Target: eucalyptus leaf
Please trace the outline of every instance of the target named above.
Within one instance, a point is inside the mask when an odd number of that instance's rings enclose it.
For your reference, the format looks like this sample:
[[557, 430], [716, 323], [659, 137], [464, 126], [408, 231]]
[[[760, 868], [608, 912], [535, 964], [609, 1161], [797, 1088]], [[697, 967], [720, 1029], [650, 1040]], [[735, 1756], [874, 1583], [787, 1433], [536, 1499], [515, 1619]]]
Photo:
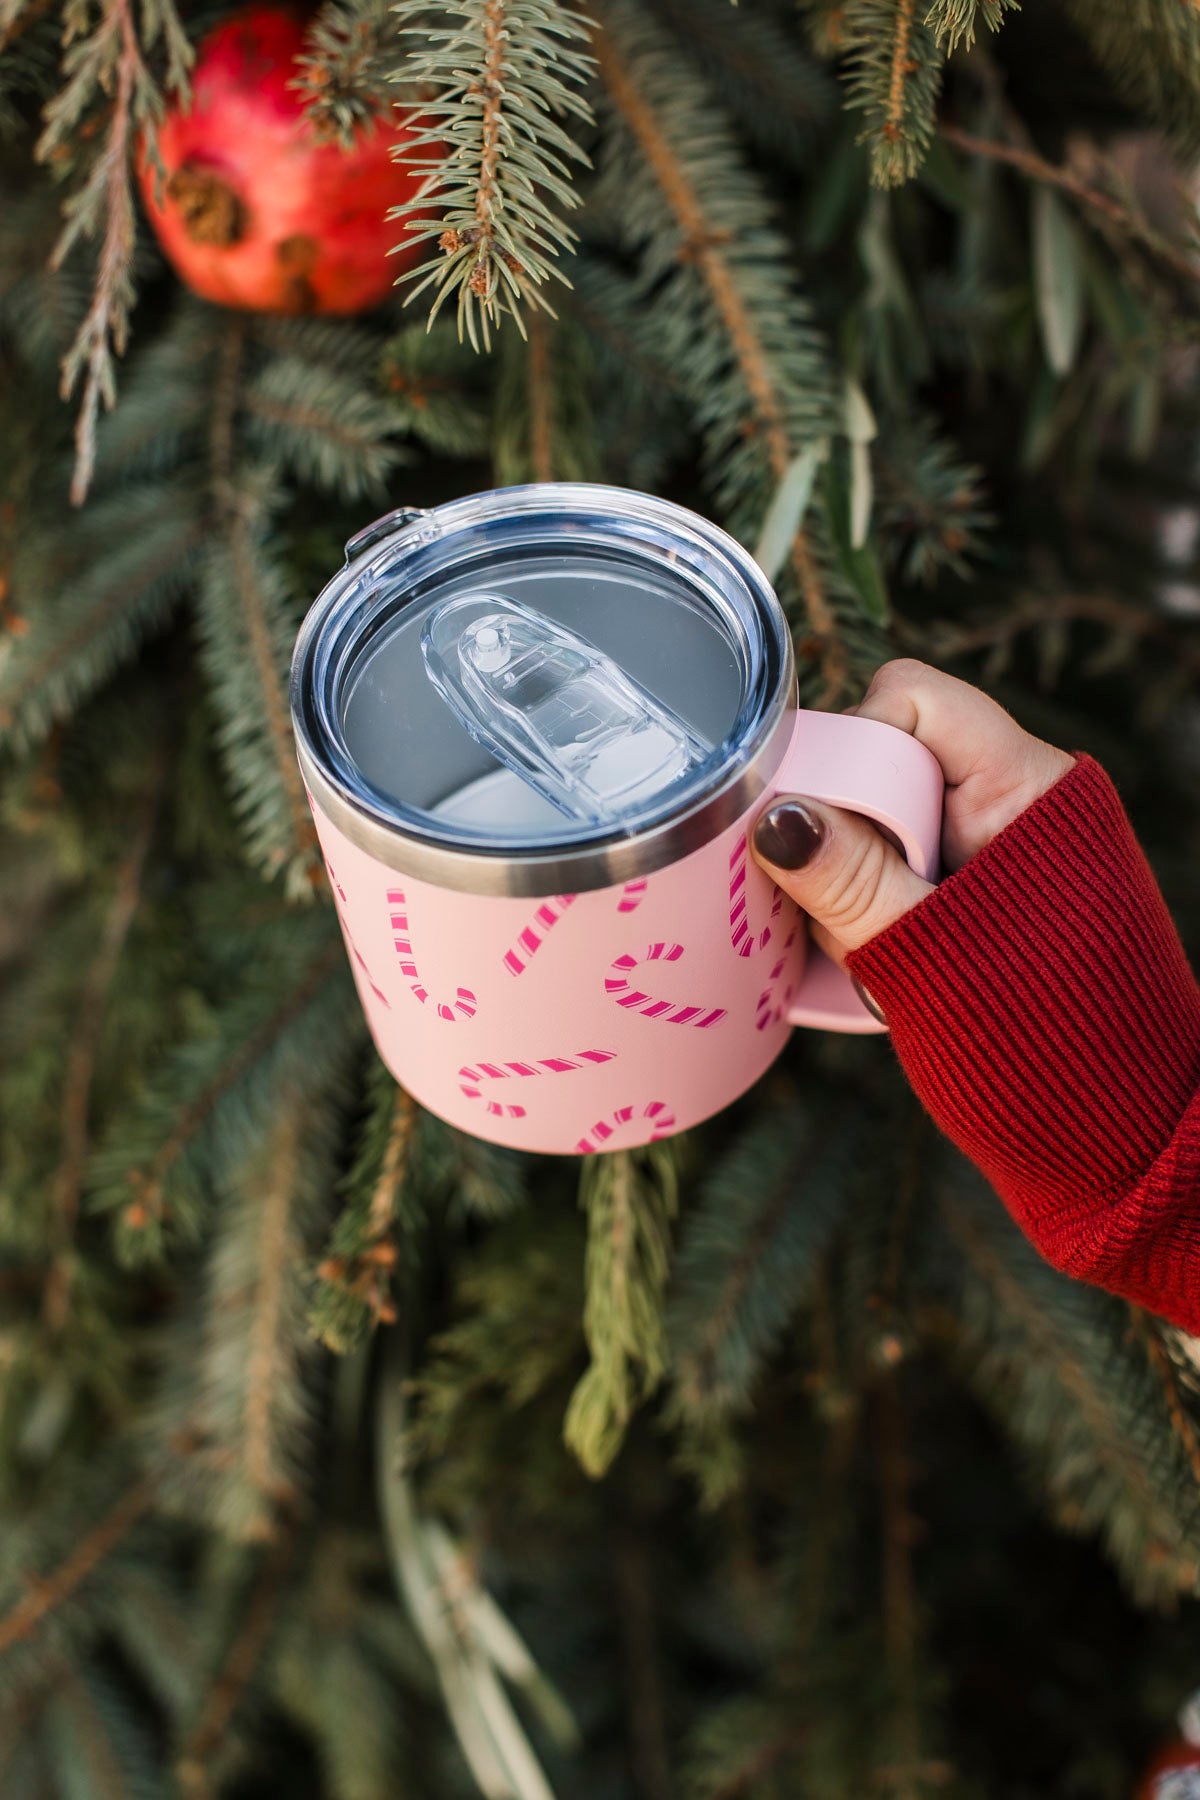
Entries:
[[1076, 361], [1085, 321], [1082, 245], [1077, 226], [1050, 186], [1039, 185], [1033, 194], [1033, 275], [1038, 319], [1047, 362], [1057, 377], [1067, 376]]
[[768, 579], [773, 582], [784, 565], [790, 546], [803, 525], [818, 470], [828, 451], [827, 441], [821, 439], [807, 446], [787, 467], [768, 508], [753, 555]]
[[849, 377], [845, 380], [844, 415], [844, 433], [853, 444], [865, 444], [873, 442], [879, 432], [874, 414], [866, 395], [857, 381]]
[[886, 624], [889, 614], [889, 603], [884, 576], [873, 547], [869, 542], [855, 544], [853, 533], [854, 523], [850, 484], [853, 472], [846, 469], [843, 454], [830, 459], [827, 467], [824, 488], [827, 515], [838, 560], [846, 579], [854, 591], [864, 614], [874, 623]]
[[850, 510], [850, 543], [853, 550], [860, 550], [865, 545], [869, 531], [873, 499], [873, 477], [869, 444], [861, 441], [853, 441], [851, 447]]

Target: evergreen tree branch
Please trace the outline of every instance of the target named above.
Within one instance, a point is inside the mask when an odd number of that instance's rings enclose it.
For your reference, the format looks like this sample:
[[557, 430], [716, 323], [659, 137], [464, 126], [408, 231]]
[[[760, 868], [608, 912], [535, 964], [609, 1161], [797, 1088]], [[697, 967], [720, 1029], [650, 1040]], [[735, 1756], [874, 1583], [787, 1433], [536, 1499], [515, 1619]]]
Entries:
[[[748, 234], [744, 239], [710, 216], [710, 206], [689, 173], [687, 155], [696, 143], [711, 141], [713, 126], [698, 101], [695, 117], [666, 114], [656, 105], [649, 80], [644, 86], [637, 77], [649, 67], [652, 78], [669, 67], [669, 52], [610, 0], [597, 10], [602, 25], [593, 45], [597, 64], [613, 106], [639, 148], [678, 232], [677, 268], [693, 271], [703, 286], [724, 335], [744, 398], [745, 412], [740, 422], [721, 421], [722, 445], [736, 442], [739, 429], [744, 450], [747, 434], [760, 441], [772, 486], [778, 486], [803, 443], [795, 428], [791, 398], [783, 391], [780, 353], [765, 339], [763, 313], [779, 311], [751, 257], [761, 253]], [[823, 667], [824, 701], [829, 704], [847, 685], [847, 662], [822, 572], [806, 532], [801, 528], [791, 541], [790, 561]], [[634, 61], [626, 42], [635, 30], [648, 41], [649, 53]], [[792, 352], [802, 356], [812, 333], [798, 326]], [[710, 391], [698, 401], [711, 419], [717, 407]], [[755, 287], [763, 289], [762, 313], [750, 296]], [[701, 378], [711, 385], [714, 371], [702, 363]], [[776, 316], [771, 320], [777, 334], [782, 321]], [[663, 253], [656, 244], [654, 253], [656, 265]], [[807, 353], [816, 361], [815, 345]]]
[[655, 1390], [666, 1364], [666, 1346], [660, 1310], [668, 1269], [670, 1221], [676, 1210], [675, 1177], [668, 1151], [618, 1152], [584, 1162], [580, 1199], [589, 1216], [584, 1328], [592, 1363], [572, 1394], [564, 1425], [564, 1437], [588, 1474], [598, 1478], [616, 1457], [635, 1406]]
[[291, 84], [305, 99], [307, 112], [321, 138], [339, 142], [345, 149], [353, 146], [356, 134], [391, 113], [393, 102], [391, 86], [395, 28], [387, 0], [326, 0], [308, 26], [306, 54], [296, 59], [300, 73]]
[[1138, 244], [1160, 263], [1185, 281], [1190, 292], [1200, 281], [1200, 249], [1181, 249], [1109, 194], [1085, 182], [1070, 168], [1053, 164], [1028, 147], [979, 137], [947, 122], [938, 127], [943, 140], [970, 156], [982, 157], [1014, 168], [1032, 180], [1051, 186], [1067, 194], [1114, 228], [1120, 235]]
[[[96, 429], [101, 400], [110, 410], [115, 400], [114, 356], [122, 356], [127, 342], [129, 317], [133, 299], [132, 263], [136, 229], [129, 175], [134, 87], [144, 74], [132, 20], [132, 0], [116, 0], [114, 11], [119, 22], [121, 38], [115, 99], [108, 139], [92, 177], [80, 198], [83, 206], [102, 204], [105, 222], [93, 302], [63, 365], [62, 396], [69, 399], [80, 373], [85, 377], [76, 429], [76, 460], [70, 491], [72, 502], [80, 506], [86, 497], [94, 470]], [[72, 230], [56, 253], [54, 267], [60, 265], [75, 235]]]
[[1001, 28], [1006, 12], [1020, 10], [1021, 0], [934, 0], [923, 22], [932, 29], [939, 45], [952, 55], [960, 46], [969, 50], [974, 44], [978, 21], [982, 18], [984, 24], [993, 34]]
[[51, 1260], [43, 1295], [43, 1313], [52, 1332], [60, 1332], [65, 1322], [74, 1266], [74, 1238], [87, 1159], [92, 1086], [108, 997], [141, 897], [143, 872], [158, 815], [164, 770], [160, 769], [145, 801], [130, 849], [119, 868], [114, 894], [101, 930], [97, 952], [84, 980], [77, 1017], [66, 1060], [61, 1108], [63, 1152], [52, 1183]]
[[700, 1207], [691, 1215], [680, 1249], [669, 1318], [676, 1396], [683, 1415], [695, 1420], [728, 1414], [748, 1406], [758, 1373], [814, 1280], [848, 1197], [846, 1148], [828, 1115], [822, 1119], [821, 1143], [814, 1143], [814, 1117], [801, 1108], [781, 1106], [776, 1115], [742, 1134], [702, 1181]]
[[[275, 1417], [279, 1392], [285, 1387], [280, 1366], [285, 1281], [294, 1267], [296, 1247], [292, 1224], [292, 1210], [300, 1174], [301, 1124], [296, 1111], [282, 1115], [267, 1148], [262, 1186], [256, 1197], [258, 1216], [254, 1261], [256, 1288], [252, 1298], [252, 1324], [247, 1341], [242, 1414], [241, 1453], [248, 1486], [269, 1510], [263, 1517], [268, 1520], [281, 1499], [291, 1499], [291, 1490], [277, 1466]], [[273, 1532], [273, 1526], [264, 1522], [263, 1533]]]
[[407, 220], [407, 241], [436, 241], [444, 255], [413, 270], [418, 283], [411, 297], [433, 286], [432, 318], [450, 296], [457, 296], [459, 330], [476, 346], [490, 347], [492, 329], [507, 312], [521, 328], [523, 306], [550, 308], [539, 288], [552, 277], [566, 281], [555, 259], [572, 248], [576, 237], [560, 215], [579, 203], [570, 180], [571, 163], [586, 163], [586, 154], [560, 121], [591, 118], [580, 89], [589, 68], [584, 17], [558, 0], [458, 0], [444, 8], [451, 24], [430, 29], [425, 0], [401, 0], [394, 9], [414, 46], [396, 76], [438, 96], [421, 104], [400, 159], [427, 173], [420, 193], [394, 210], [392, 217]]
[[808, 176], [817, 133], [830, 122], [838, 107], [838, 88], [828, 72], [807, 54], [786, 16], [730, 7], [725, 0], [655, 0], [688, 52], [696, 57], [748, 137], [770, 154], [784, 158], [798, 173]]
[[1200, 142], [1200, 17], [1194, 0], [1179, 5], [1176, 0], [1128, 0], [1116, 9], [1103, 0], [1067, 0], [1067, 9], [1102, 67], [1112, 78], [1117, 88], [1168, 130], [1186, 154], [1194, 155]]
[[1040, 1311], [1033, 1296], [1022, 1287], [957, 1200], [943, 1189], [939, 1197], [943, 1214], [955, 1240], [1007, 1309], [1020, 1319], [1040, 1353], [1057, 1374], [1092, 1429], [1098, 1456], [1104, 1461], [1114, 1455], [1122, 1478], [1129, 1482], [1141, 1502], [1152, 1509], [1156, 1503], [1143, 1467], [1120, 1443], [1106, 1407], [1079, 1362], [1065, 1353], [1060, 1339]]
[[126, 1758], [122, 1755], [98, 1698], [96, 1675], [69, 1668], [55, 1686], [50, 1699], [50, 1710], [61, 1727], [55, 1734], [56, 1754], [71, 1771], [71, 1780], [78, 1780], [82, 1774], [88, 1794], [98, 1800], [128, 1800], [131, 1790], [131, 1769]]
[[218, 1789], [210, 1773], [210, 1765], [226, 1744], [233, 1719], [262, 1662], [286, 1594], [297, 1547], [296, 1530], [288, 1528], [262, 1558], [242, 1619], [223, 1659], [199, 1715], [177, 1758], [176, 1770], [182, 1790], [191, 1800], [213, 1800]]
[[149, 1509], [155, 1497], [158, 1484], [146, 1476], [135, 1482], [60, 1564], [47, 1575], [30, 1579], [27, 1594], [0, 1622], [0, 1655], [7, 1653], [14, 1645], [29, 1638], [48, 1614], [68, 1602], [98, 1566], [118, 1545]]
[[867, 121], [858, 141], [870, 147], [872, 179], [881, 187], [900, 186], [916, 173], [932, 140], [944, 56], [931, 29], [917, 14], [917, 0], [851, 0], [846, 16], [845, 42], [848, 53], [848, 106], [864, 113]]
[[[66, 565], [56, 570], [59, 590], [53, 606], [25, 598], [33, 617], [29, 628], [13, 645], [0, 671], [0, 732], [25, 744], [39, 737], [99, 685], [161, 619], [190, 582], [207, 533], [188, 494], [175, 484], [151, 484], [143, 491], [93, 503], [84, 516]], [[86, 526], [100, 526], [99, 543]]]
[[[115, 401], [114, 359], [125, 352], [134, 293], [133, 260], [136, 232], [131, 173], [139, 126], [151, 127], [161, 111], [161, 99], [144, 61], [134, 14], [134, 0], [107, 0], [92, 34], [69, 38], [64, 63], [68, 78], [65, 88], [46, 106], [46, 126], [36, 151], [46, 161], [60, 151], [96, 96], [113, 95], [106, 137], [80, 190], [66, 203], [66, 221], [50, 265], [57, 270], [81, 237], [94, 235], [104, 222], [92, 301], [62, 365], [62, 396], [68, 399], [82, 375], [83, 387], [76, 431], [76, 458], [71, 487], [71, 502], [80, 506], [87, 495], [95, 465], [96, 428], [101, 405], [110, 410]], [[171, 0], [156, 0], [148, 12], [150, 42], [161, 33], [168, 50], [167, 87], [185, 93], [191, 51]]]
[[[315, 1273], [323, 1285], [314, 1302], [311, 1316], [314, 1333], [330, 1348], [343, 1355], [374, 1325], [395, 1323], [396, 1311], [391, 1295], [391, 1279], [399, 1254], [396, 1238], [402, 1234], [407, 1250], [415, 1233], [417, 1209], [406, 1194], [420, 1114], [414, 1100], [381, 1069], [376, 1077], [377, 1097], [359, 1158], [347, 1182], [349, 1198], [333, 1231], [328, 1251]], [[382, 1135], [382, 1154], [376, 1147]]]
[[264, 457], [282, 456], [303, 480], [352, 499], [364, 494], [383, 495], [388, 477], [406, 457], [398, 438], [408, 423], [404, 409], [378, 393], [371, 370], [353, 371], [315, 365], [311, 358], [295, 352], [275, 355], [244, 391], [243, 399], [249, 433], [260, 444]]
[[1184, 1402], [1173, 1362], [1164, 1345], [1156, 1322], [1141, 1309], [1131, 1308], [1132, 1317], [1139, 1336], [1145, 1347], [1147, 1359], [1161, 1388], [1165, 1411], [1200, 1492], [1200, 1433]]
[[285, 1034], [334, 975], [343, 971], [345, 952], [340, 938], [330, 944], [312, 962], [280, 1003], [271, 1009], [259, 1025], [218, 1066], [177, 1114], [169, 1132], [146, 1165], [129, 1169], [124, 1181], [132, 1193], [125, 1210], [124, 1222], [133, 1233], [145, 1232], [152, 1222], [161, 1223], [166, 1215], [165, 1188], [170, 1175], [198, 1133], [206, 1126], [220, 1103]]
[[[1064, 1283], [1043, 1265], [1007, 1221], [976, 1216], [968, 1200], [943, 1179], [937, 1198], [951, 1241], [958, 1246], [971, 1273], [983, 1283], [983, 1294], [967, 1296], [973, 1352], [984, 1388], [1036, 1455], [1062, 1523], [1073, 1529], [1102, 1528], [1112, 1553], [1144, 1592], [1171, 1595], [1191, 1591], [1200, 1577], [1199, 1514], [1192, 1473], [1176, 1435], [1151, 1429], [1150, 1386], [1141, 1357], [1132, 1359], [1111, 1333], [1113, 1303], [1092, 1291]], [[1031, 1408], [1030, 1390], [1040, 1386], [1039, 1404]], [[1060, 1297], [1037, 1293], [1035, 1281]]]
[[268, 497], [257, 491], [253, 474], [235, 462], [235, 422], [241, 403], [241, 378], [247, 334], [246, 322], [236, 318], [227, 328], [216, 381], [209, 441], [212, 496], [221, 549], [210, 554], [202, 598], [206, 659], [215, 682], [215, 701], [223, 714], [226, 761], [255, 859], [264, 864], [268, 875], [285, 870], [289, 894], [298, 898], [312, 893], [320, 878], [320, 854], [296, 759], [286, 697], [287, 654], [292, 635], [278, 571], [266, 560], [260, 534]]
[[212, 1209], [202, 1293], [203, 1319], [199, 1356], [193, 1328], [175, 1334], [172, 1354], [163, 1358], [156, 1411], [163, 1423], [184, 1416], [203, 1449], [170, 1494], [171, 1503], [212, 1529], [243, 1543], [270, 1540], [296, 1515], [309, 1479], [316, 1412], [312, 1376], [318, 1353], [307, 1328], [308, 1272], [314, 1237], [326, 1216], [337, 1144], [340, 1089], [348, 1059], [342, 1056], [320, 1087], [277, 1084], [271, 1114], [246, 1135], [246, 1144], [215, 1173], [216, 1203]]

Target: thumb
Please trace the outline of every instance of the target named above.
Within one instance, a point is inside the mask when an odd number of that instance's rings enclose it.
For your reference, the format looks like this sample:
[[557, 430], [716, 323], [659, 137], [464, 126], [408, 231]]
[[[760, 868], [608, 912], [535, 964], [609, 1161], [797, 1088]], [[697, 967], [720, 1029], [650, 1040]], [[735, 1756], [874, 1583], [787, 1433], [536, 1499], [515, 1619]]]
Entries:
[[753, 832], [752, 847], [756, 860], [813, 921], [817, 941], [836, 962], [843, 964], [846, 954], [869, 941], [933, 891], [932, 885], [914, 874], [902, 856], [874, 825], [860, 815], [793, 796], [780, 796], [759, 819]]

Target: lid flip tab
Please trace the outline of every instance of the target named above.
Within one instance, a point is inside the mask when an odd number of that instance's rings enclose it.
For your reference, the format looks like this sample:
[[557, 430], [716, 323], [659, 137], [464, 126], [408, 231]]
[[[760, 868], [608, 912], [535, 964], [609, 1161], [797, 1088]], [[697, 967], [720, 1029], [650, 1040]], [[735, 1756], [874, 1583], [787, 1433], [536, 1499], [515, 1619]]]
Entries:
[[714, 748], [596, 647], [525, 604], [500, 595], [476, 592], [446, 601], [431, 613], [422, 631], [422, 651], [430, 682], [475, 740], [570, 818], [590, 824], [618, 824], [627, 811], [670, 785], [707, 758]]

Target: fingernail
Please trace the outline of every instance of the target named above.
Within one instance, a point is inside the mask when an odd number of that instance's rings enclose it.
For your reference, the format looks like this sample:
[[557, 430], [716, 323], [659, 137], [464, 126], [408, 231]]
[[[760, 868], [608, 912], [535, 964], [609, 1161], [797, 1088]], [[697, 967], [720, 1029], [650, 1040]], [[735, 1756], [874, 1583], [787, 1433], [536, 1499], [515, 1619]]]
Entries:
[[852, 985], [868, 1012], [872, 1014], [879, 1022], [886, 1025], [887, 1021], [881, 1007], [860, 981], [857, 976], [851, 975]]
[[773, 806], [761, 817], [754, 829], [754, 848], [759, 856], [776, 867], [787, 870], [799, 870], [809, 863], [819, 850], [825, 838], [825, 823], [798, 800], [789, 799]]

